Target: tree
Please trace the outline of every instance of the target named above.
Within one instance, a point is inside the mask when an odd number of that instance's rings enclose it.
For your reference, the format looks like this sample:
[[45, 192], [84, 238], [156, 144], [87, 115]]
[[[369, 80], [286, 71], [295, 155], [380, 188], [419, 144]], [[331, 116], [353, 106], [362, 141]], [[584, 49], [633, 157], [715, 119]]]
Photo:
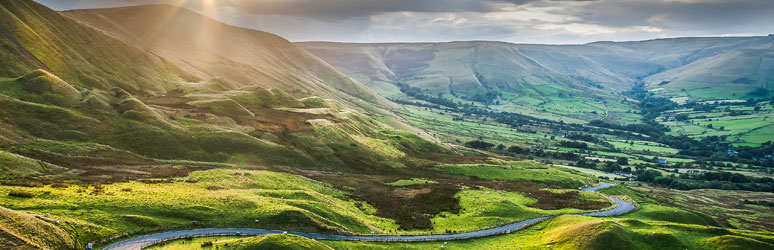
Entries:
[[621, 171], [621, 169], [622, 169], [620, 165], [614, 162], [606, 162], [605, 165], [605, 170], [606, 172], [610, 172]]
[[616, 162], [620, 165], [629, 165], [628, 158], [624, 157], [618, 157]]
[[477, 149], [487, 149], [491, 148], [495, 146], [494, 144], [490, 143], [480, 140], [476, 140], [474, 141], [470, 141], [465, 144], [466, 146]]
[[753, 96], [759, 96], [764, 97], [769, 95], [769, 90], [765, 88], [756, 88], [748, 93], [748, 95]]

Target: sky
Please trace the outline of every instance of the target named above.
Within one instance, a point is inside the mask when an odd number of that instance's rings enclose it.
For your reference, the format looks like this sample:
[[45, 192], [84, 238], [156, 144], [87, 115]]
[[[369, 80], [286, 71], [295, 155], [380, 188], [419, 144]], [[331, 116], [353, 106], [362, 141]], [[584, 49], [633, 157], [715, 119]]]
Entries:
[[774, 33], [774, 0], [36, 0], [56, 10], [114, 7], [147, 4], [170, 4], [183, 6], [232, 25], [266, 31], [280, 35], [292, 41], [383, 42], [430, 42], [486, 40], [520, 43], [557, 44], [579, 44], [597, 41], [627, 41], [690, 36], [754, 36]]

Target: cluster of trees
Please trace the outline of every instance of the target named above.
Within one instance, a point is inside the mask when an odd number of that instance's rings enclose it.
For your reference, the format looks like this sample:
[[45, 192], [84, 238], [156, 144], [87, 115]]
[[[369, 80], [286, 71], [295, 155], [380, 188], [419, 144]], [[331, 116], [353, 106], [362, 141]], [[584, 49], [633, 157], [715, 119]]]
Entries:
[[470, 141], [465, 143], [465, 146], [476, 149], [492, 151], [504, 155], [515, 157], [526, 156], [524, 155], [556, 159], [561, 159], [573, 161], [583, 158], [579, 155], [572, 152], [562, 152], [546, 151], [542, 149], [532, 149], [520, 147], [514, 145], [507, 147], [502, 144], [496, 145], [479, 139], [479, 140]]
[[678, 176], [682, 179], [688, 179], [710, 181], [722, 181], [736, 183], [770, 183], [774, 182], [774, 179], [766, 177], [760, 178], [752, 177], [737, 173], [733, 173], [721, 171], [716, 172], [714, 171], [705, 171], [695, 174], [690, 174], [684, 173]]
[[587, 149], [589, 148], [588, 144], [584, 143], [585, 142], [569, 141], [560, 141], [560, 146], [570, 148]]
[[431, 103], [448, 107], [454, 109], [456, 109], [464, 104], [460, 102], [455, 102], [452, 100], [440, 96], [435, 96], [427, 95], [419, 88], [413, 87], [406, 84], [401, 83], [397, 83], [398, 87], [399, 87], [401, 92], [411, 97]]
[[495, 146], [494, 144], [490, 143], [480, 140], [473, 140], [475, 141], [470, 141], [465, 143], [465, 146], [472, 148], [477, 149], [485, 150], [490, 149]]
[[[742, 105], [748, 107], [754, 107], [758, 105], [756, 104], [762, 103], [768, 101], [774, 106], [774, 96], [770, 97], [762, 98], [752, 98], [742, 103], [736, 102], [719, 102], [717, 101], [709, 103], [690, 102], [683, 105], [681, 107], [690, 108], [696, 111], [710, 112], [713, 110], [725, 106], [733, 106]], [[750, 96], [755, 96], [754, 94]]]
[[575, 162], [574, 165], [578, 167], [599, 170], [611, 173], [614, 172], [621, 172], [632, 173], [632, 168], [627, 166], [628, 164], [628, 159], [624, 157], [620, 157], [615, 163], [610, 161], [602, 163], [598, 161], [593, 161], [582, 159]]
[[468, 100], [474, 101], [487, 104], [499, 104], [497, 100], [498, 100], [501, 95], [499, 91], [489, 91], [483, 94], [478, 94], [471, 97], [465, 98]]
[[571, 133], [566, 135], [567, 140], [568, 139], [584, 141], [592, 143], [599, 143], [603, 141], [594, 136], [589, 134], [579, 133]]
[[[650, 136], [657, 136], [662, 135], [669, 129], [664, 126], [660, 124], [656, 125], [639, 123], [639, 124], [618, 125], [609, 123], [599, 120], [593, 120], [589, 122], [589, 125], [605, 128], [632, 132]], [[644, 138], [640, 136], [635, 136], [633, 137]]]
[[724, 172], [703, 172], [696, 174], [683, 173], [678, 175], [674, 174], [664, 176], [660, 170], [648, 169], [640, 164], [636, 168], [636, 180], [653, 184], [659, 186], [683, 190], [702, 189], [746, 190], [750, 191], [769, 192], [774, 192], [774, 179], [770, 178], [756, 178], [734, 173]]
[[435, 104], [431, 104], [416, 102], [409, 101], [397, 99], [388, 99], [391, 101], [399, 104], [410, 105], [419, 107], [432, 108], [436, 109], [440, 109], [443, 108], [439, 105]]

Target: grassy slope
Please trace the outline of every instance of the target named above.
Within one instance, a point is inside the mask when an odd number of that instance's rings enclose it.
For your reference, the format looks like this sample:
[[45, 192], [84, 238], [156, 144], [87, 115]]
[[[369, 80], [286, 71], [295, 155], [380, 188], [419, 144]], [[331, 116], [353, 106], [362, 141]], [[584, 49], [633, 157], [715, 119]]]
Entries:
[[[516, 93], [519, 87], [540, 90], [540, 86], [544, 84], [577, 85], [585, 82], [612, 83], [631, 82], [631, 80], [617, 76], [592, 61], [574, 54], [547, 46], [520, 45], [496, 42], [455, 42], [451, 43], [383, 44], [302, 43], [298, 45], [367, 83], [394, 83], [399, 80], [410, 85], [440, 93], [448, 93], [455, 92], [462, 96], [472, 95], [490, 90], [511, 90]], [[576, 68], [567, 67], [569, 60]]]
[[265, 236], [254, 237], [231, 242], [218, 244], [218, 248], [238, 250], [255, 250], [259, 249], [274, 250], [301, 250], [305, 249], [314, 250], [328, 250], [333, 249], [324, 244], [298, 236], [290, 235], [267, 235]]
[[105, 36], [100, 32], [77, 23], [44, 6], [28, 0], [11, 0], [0, 3], [0, 31], [4, 50], [10, 53], [3, 53], [4, 58], [1, 72], [3, 77], [16, 77], [36, 68], [41, 68], [53, 73], [75, 86], [93, 88], [121, 87], [133, 93], [146, 92], [162, 92], [171, 87], [173, 83], [180, 80], [180, 76], [188, 78], [186, 73], [162, 59], [125, 44], [117, 40]]
[[0, 151], [0, 180], [4, 179], [24, 177], [32, 177], [62, 171], [64, 168], [37, 160], [4, 151]]
[[549, 167], [538, 163], [525, 161], [523, 162], [516, 162], [510, 163], [504, 166], [492, 165], [448, 165], [435, 168], [437, 170], [449, 173], [463, 175], [473, 176], [484, 179], [532, 182], [538, 182], [543, 184], [563, 187], [568, 188], [575, 188], [583, 186], [591, 185], [593, 180], [590, 178], [579, 175], [569, 173], [567, 169], [555, 167]]
[[195, 239], [191, 241], [176, 241], [161, 245], [147, 248], [151, 250], [184, 250], [199, 247], [206, 242], [213, 242], [213, 248], [231, 250], [302, 250], [308, 249], [313, 250], [331, 250], [332, 248], [319, 242], [298, 236], [290, 235], [273, 234], [269, 235], [241, 238], [226, 237], [222, 238], [209, 238]]
[[108, 9], [80, 10], [65, 12], [66, 15], [135, 46], [149, 50], [192, 72], [198, 77], [204, 79], [217, 78], [237, 86], [255, 85], [267, 88], [279, 88], [291, 93], [303, 95], [314, 95], [335, 99], [354, 107], [358, 107], [371, 112], [379, 112], [383, 108], [397, 108], [393, 104], [359, 83], [342, 74], [319, 59], [296, 47], [285, 39], [270, 33], [227, 25], [205, 16], [182, 8], [169, 5], [149, 5]]
[[[71, 219], [81, 223], [93, 224], [94, 235], [84, 236], [81, 240], [88, 241], [118, 233], [183, 224], [196, 221], [209, 225], [218, 225], [322, 231], [326, 230], [355, 233], [382, 232], [394, 230], [398, 227], [393, 221], [373, 216], [375, 210], [367, 204], [349, 200], [344, 192], [335, 189], [328, 185], [298, 176], [265, 171], [212, 170], [193, 173], [187, 177], [175, 179], [171, 182], [154, 183], [128, 182], [97, 186], [43, 187], [0, 187], [0, 205], [14, 210], [40, 214], [52, 213], [54, 219]], [[22, 192], [31, 194], [34, 198], [23, 198], [6, 195], [11, 192]]]
[[[532, 207], [538, 200], [528, 197], [524, 194], [515, 192], [506, 192], [488, 189], [478, 190], [464, 189], [455, 195], [460, 201], [460, 209], [459, 213], [443, 212], [432, 219], [433, 227], [433, 231], [437, 233], [455, 231], [470, 231], [482, 229], [549, 215], [577, 213], [585, 210], [568, 207], [557, 209], [543, 209]], [[582, 200], [592, 200], [608, 202], [605, 198], [597, 194], [592, 193], [586, 194], [584, 192]]]
[[751, 91], [757, 88], [765, 88], [769, 90], [774, 90], [771, 84], [774, 79], [774, 63], [772, 65], [774, 37], [769, 37], [768, 43], [758, 46], [709, 57], [675, 69], [651, 76], [646, 79], [650, 89], [664, 89], [656, 91], [657, 94], [673, 97], [686, 96], [694, 100], [710, 100], [736, 98], [761, 98], [746, 95]]
[[[406, 98], [394, 84], [399, 82], [423, 89], [432, 95], [440, 94], [455, 101], [488, 91], [501, 91], [500, 105], [492, 105], [491, 108], [521, 113], [537, 117], [568, 122], [581, 122], [600, 118], [605, 107], [595, 107], [595, 98], [607, 99], [610, 115], [606, 120], [625, 124], [638, 121], [639, 116], [630, 112], [635, 106], [622, 101], [615, 93], [628, 89], [632, 83], [649, 76], [646, 81], [650, 89], [661, 89], [656, 94], [699, 99], [748, 98], [747, 92], [759, 87], [772, 89], [771, 41], [773, 36], [764, 37], [694, 38], [661, 39], [635, 42], [601, 42], [582, 45], [559, 46], [514, 44], [490, 42], [419, 43], [415, 44], [356, 44], [317, 42], [298, 43], [299, 46], [322, 58], [346, 73], [363, 82], [384, 96], [401, 99]], [[596, 90], [584, 84], [601, 84], [605, 90]], [[662, 87], [661, 81], [672, 81]]]
[[[696, 226], [629, 219], [620, 220], [574, 216], [562, 216], [536, 225], [514, 234], [471, 240], [449, 242], [443, 249], [469, 249], [473, 248], [490, 249], [630, 249], [717, 249], [722, 246], [729, 247], [748, 247], [759, 246], [772, 247], [774, 240], [771, 234], [762, 234], [746, 231], [734, 231], [710, 227]], [[370, 243], [332, 242], [326, 241], [325, 243], [337, 249], [419, 249], [438, 248], [443, 242], [421, 243]], [[728, 243], [727, 238], [739, 240]]]
[[[499, 105], [494, 105], [490, 108], [526, 114], [548, 119], [580, 122], [601, 118], [605, 107], [595, 104], [596, 97], [611, 100], [611, 112], [617, 119], [630, 120], [626, 112], [632, 106], [618, 103], [620, 97], [611, 90], [623, 90], [632, 84], [633, 80], [609, 71], [597, 63], [582, 56], [553, 46], [520, 45], [494, 42], [455, 42], [451, 43], [409, 44], [351, 44], [329, 43], [298, 43], [299, 46], [318, 56], [387, 97], [405, 99], [396, 86], [398, 82], [426, 90], [431, 95], [439, 94], [456, 101], [469, 102], [460, 98], [468, 98], [491, 91], [498, 91], [503, 95]], [[596, 84], [605, 85], [604, 90], [595, 88]]]
[[412, 178], [414, 179], [402, 179], [387, 183], [385, 184], [392, 186], [406, 186], [417, 185], [434, 184], [438, 183], [438, 182], [430, 180], [421, 179], [417, 178]]
[[[576, 216], [563, 216], [536, 225], [514, 234], [479, 239], [449, 242], [443, 249], [467, 249], [474, 248], [497, 249], [544, 249], [548, 247], [555, 249], [765, 249], [774, 247], [774, 236], [770, 233], [719, 228], [717, 223], [710, 217], [700, 213], [660, 205], [646, 193], [619, 186], [606, 189], [601, 192], [613, 195], [624, 195], [641, 205], [640, 209], [619, 218], [595, 218]], [[374, 243], [324, 242], [337, 249], [418, 249], [437, 248], [442, 242], [426, 243]]]
[[[729, 230], [711, 227], [628, 219], [595, 218], [576, 216], [561, 216], [554, 219], [540, 223], [515, 233], [478, 239], [444, 242], [382, 243], [327, 241], [321, 242], [337, 249], [438, 249], [442, 244], [444, 249], [607, 249], [748, 249], [768, 249], [774, 246], [774, 235], [740, 230]], [[168, 250], [197, 248], [205, 241], [213, 241], [222, 246], [228, 243], [242, 241], [238, 237], [195, 240], [192, 242], [178, 241], [154, 248]]]
[[6, 208], [0, 207], [0, 243], [4, 249], [71, 249], [75, 244], [74, 239], [66, 231], [59, 227], [54, 225], [54, 221], [50, 220], [36, 219], [33, 215], [17, 212]]

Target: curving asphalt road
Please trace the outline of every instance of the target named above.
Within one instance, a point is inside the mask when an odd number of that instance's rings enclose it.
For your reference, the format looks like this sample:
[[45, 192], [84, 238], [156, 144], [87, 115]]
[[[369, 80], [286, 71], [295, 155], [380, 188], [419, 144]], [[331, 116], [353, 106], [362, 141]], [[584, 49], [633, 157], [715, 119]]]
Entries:
[[[270, 234], [291, 234], [317, 240], [352, 241], [376, 241], [380, 242], [403, 241], [439, 241], [456, 240], [476, 238], [500, 234], [505, 234], [522, 229], [531, 225], [553, 218], [555, 216], [547, 216], [527, 220], [499, 227], [463, 233], [438, 235], [372, 236], [358, 236], [321, 234], [258, 229], [238, 228], [200, 229], [160, 233], [138, 237], [119, 242], [103, 248], [105, 250], [139, 250], [158, 243], [171, 240], [190, 237], [217, 236], [233, 236], [237, 235], [246, 236], [256, 236]], [[636, 206], [626, 201], [614, 197], [604, 196], [618, 205], [613, 209], [602, 211], [576, 214], [586, 216], [613, 216], [627, 213], [638, 208]], [[581, 189], [584, 191], [594, 191], [613, 186], [613, 184], [601, 182], [597, 186]]]

